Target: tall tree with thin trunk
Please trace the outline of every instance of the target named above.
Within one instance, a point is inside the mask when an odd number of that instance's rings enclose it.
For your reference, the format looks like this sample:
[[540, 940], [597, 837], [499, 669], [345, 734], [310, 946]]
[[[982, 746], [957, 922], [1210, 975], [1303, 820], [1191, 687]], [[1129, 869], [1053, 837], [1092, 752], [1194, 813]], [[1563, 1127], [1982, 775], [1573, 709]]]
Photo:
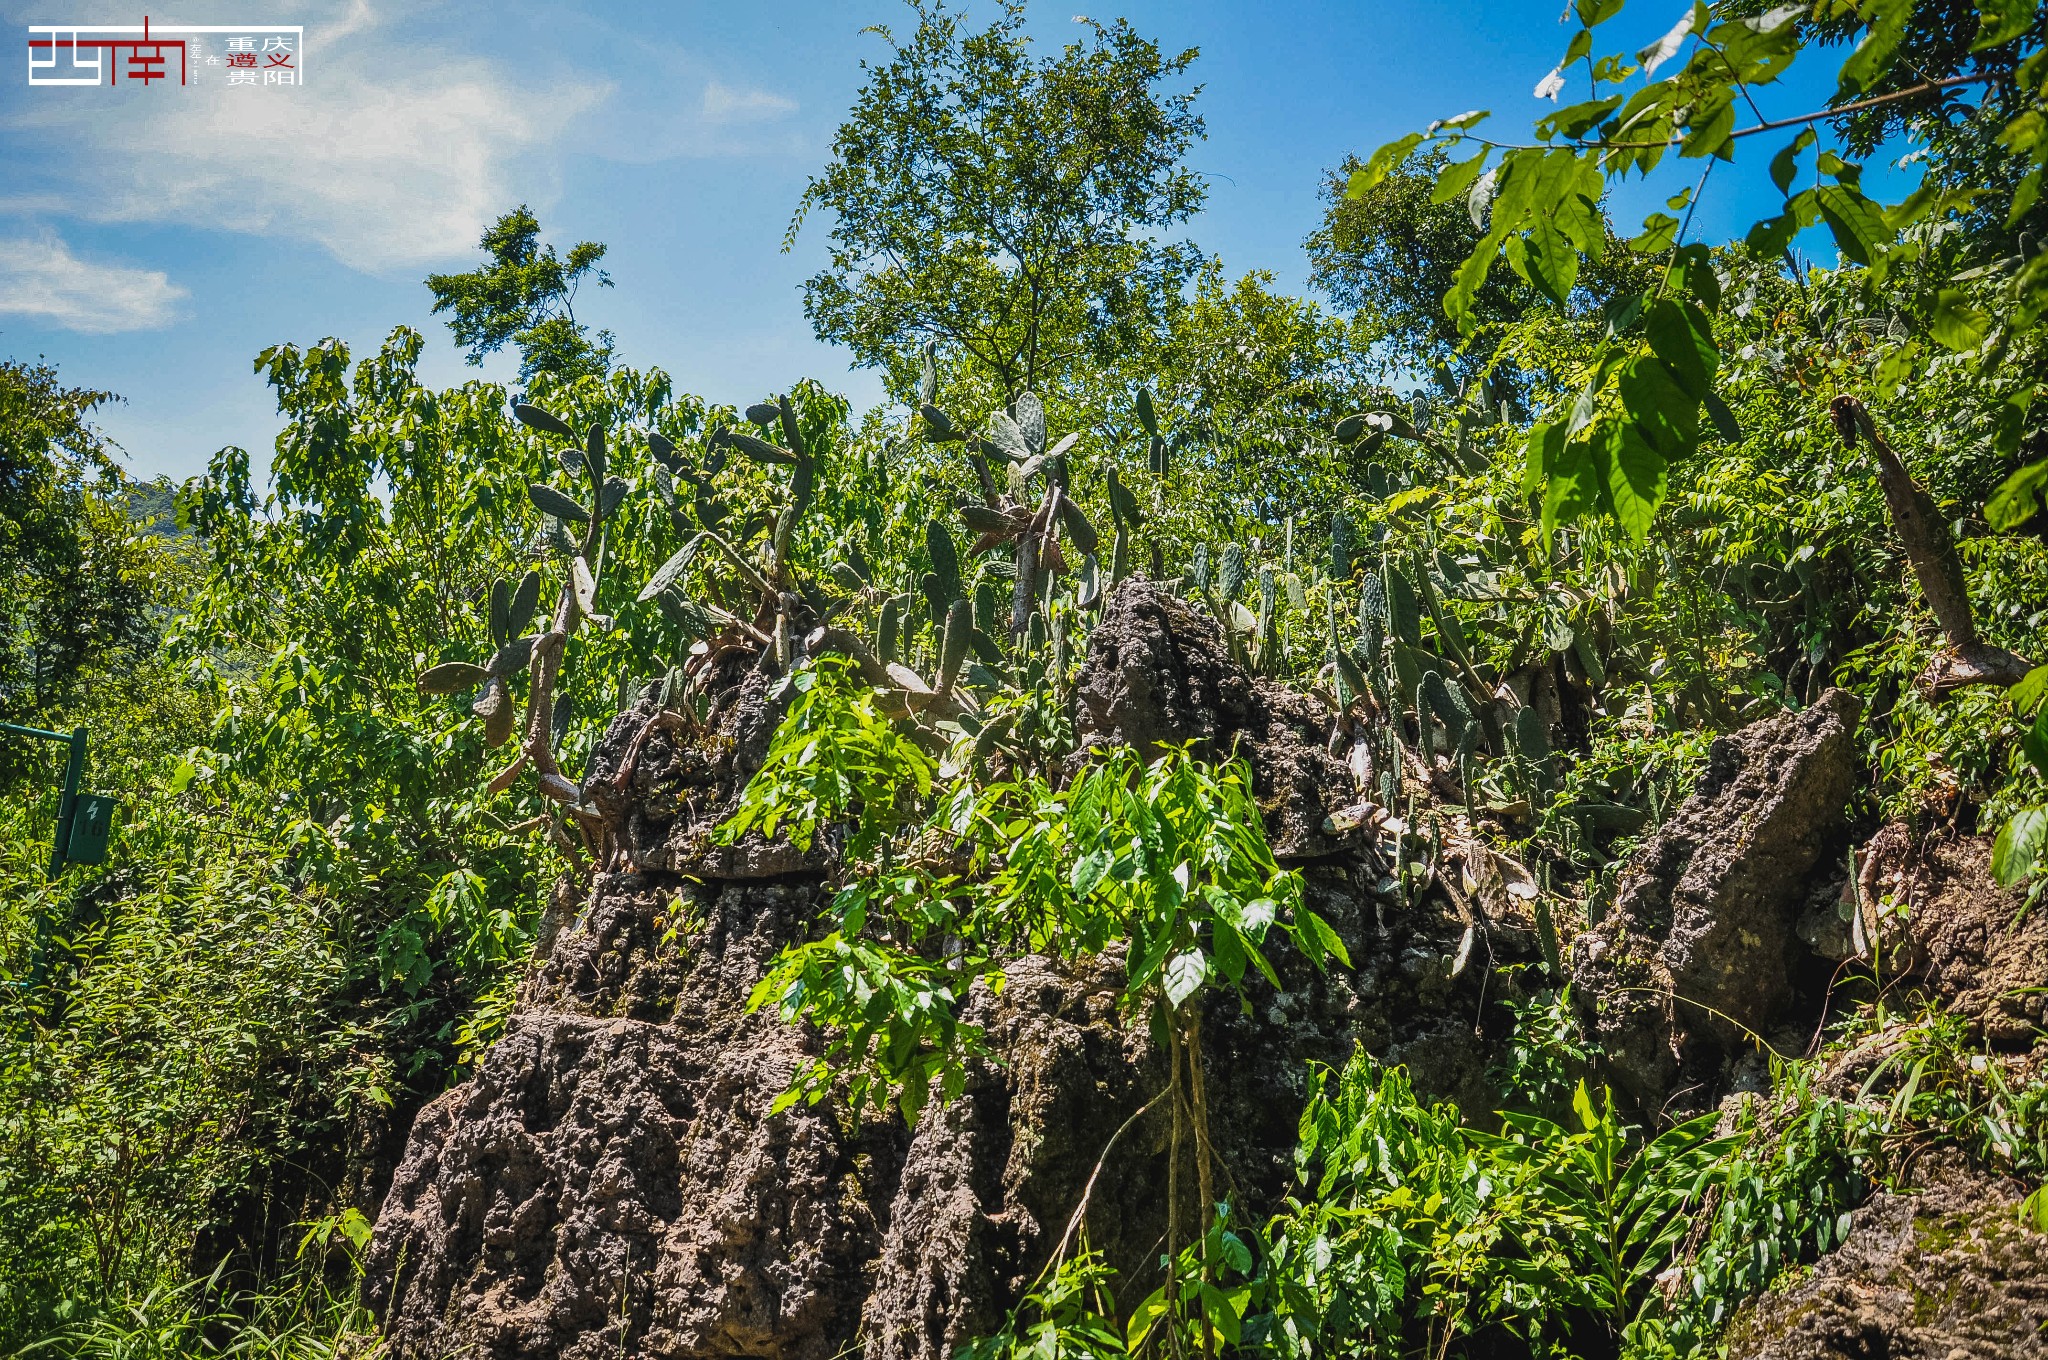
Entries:
[[1024, 5], [1007, 2], [989, 28], [973, 32], [938, 0], [912, 0], [916, 29], [904, 42], [879, 27], [892, 56], [866, 68], [867, 80], [835, 139], [831, 164], [805, 190], [786, 247], [814, 208], [832, 213], [830, 264], [805, 285], [805, 307], [819, 337], [849, 346], [860, 365], [885, 369], [892, 390], [911, 391], [926, 342], [985, 378], [1004, 398], [1056, 386], [1078, 364], [1130, 350], [1160, 328], [1202, 256], [1191, 244], [1166, 238], [1204, 202], [1204, 185], [1182, 160], [1204, 128], [1193, 107], [1197, 88], [1173, 89], [1196, 58], [1193, 48], [1171, 57], [1123, 22], [1082, 21], [1086, 36], [1052, 56], [1034, 60], [1024, 31]]

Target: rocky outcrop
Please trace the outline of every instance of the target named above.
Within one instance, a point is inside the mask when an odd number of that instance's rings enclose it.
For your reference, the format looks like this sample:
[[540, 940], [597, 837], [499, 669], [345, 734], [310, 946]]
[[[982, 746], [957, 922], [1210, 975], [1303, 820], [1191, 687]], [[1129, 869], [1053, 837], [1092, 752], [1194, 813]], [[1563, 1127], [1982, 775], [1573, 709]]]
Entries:
[[[773, 843], [716, 848], [708, 835], [761, 758], [780, 709], [768, 676], [734, 661], [701, 728], [657, 724], [651, 701], [620, 715], [593, 758], [589, 781], [612, 791], [620, 849], [580, 902], [564, 899], [510, 1027], [470, 1079], [421, 1113], [376, 1227], [367, 1290], [395, 1357], [751, 1357], [755, 1360], [828, 1360], [858, 1346], [876, 1360], [936, 1360], [1001, 1321], [1062, 1239], [1099, 1161], [1086, 1232], [1136, 1298], [1149, 1288], [1163, 1236], [1169, 1179], [1180, 1187], [1183, 1223], [1196, 1219], [1191, 1162], [1173, 1172], [1165, 1102], [1163, 1067], [1144, 1024], [1118, 1012], [1119, 958], [1070, 965], [1028, 956], [1006, 964], [1007, 986], [969, 1003], [997, 1061], [975, 1065], [960, 1100], [927, 1110], [915, 1128], [828, 1100], [767, 1114], [794, 1071], [821, 1052], [817, 1038], [745, 1003], [778, 951], [815, 929], [831, 866]], [[1492, 922], [1472, 967], [1453, 967], [1472, 919], [1433, 897], [1405, 910], [1391, 899], [1367, 830], [1325, 834], [1322, 819], [1352, 796], [1349, 771], [1323, 751], [1314, 711], [1233, 665], [1212, 623], [1160, 589], [1128, 581], [1109, 598], [1078, 682], [1076, 729], [1089, 744], [1193, 741], [1210, 756], [1245, 755], [1279, 847], [1304, 867], [1309, 902], [1343, 937], [1356, 967], [1319, 974], [1278, 947], [1281, 988], [1257, 987], [1246, 1010], [1219, 996], [1203, 1020], [1212, 1126], [1241, 1207], [1256, 1218], [1292, 1186], [1292, 1153], [1311, 1060], [1340, 1064], [1358, 1045], [1409, 1068], [1422, 1091], [1486, 1107], [1488, 1044], [1505, 1018], [1486, 1005], [1488, 964], [1531, 956], [1534, 937], [1513, 921]]]
[[1846, 806], [1859, 774], [1853, 739], [1859, 704], [1847, 691], [1829, 690], [1808, 710], [1768, 718], [1712, 743], [1708, 766], [1690, 797], [1629, 861], [1609, 915], [1575, 942], [1573, 976], [1586, 1027], [1601, 1048], [1614, 1081], [1645, 1111], [1656, 1111], [1676, 1092], [1696, 1104], [1720, 1094], [1732, 1058], [1780, 1021], [1793, 997], [1795, 962], [1804, 949], [1794, 931], [1814, 869], [1840, 842], [1846, 830]]
[[1132, 579], [1118, 588], [1089, 640], [1088, 657], [1076, 686], [1076, 734], [1083, 749], [1124, 744], [1152, 754], [1165, 745], [1192, 742], [1197, 755], [1216, 762], [1242, 756], [1250, 766], [1276, 854], [1288, 860], [1342, 853], [1357, 848], [1361, 830], [1325, 831], [1325, 819], [1356, 801], [1349, 768], [1324, 747], [1331, 720], [1313, 701], [1234, 663], [1215, 618], [1156, 584]]
[[1857, 1211], [1844, 1244], [1807, 1271], [1747, 1305], [1737, 1315], [1724, 1338], [1727, 1360], [2004, 1360], [2048, 1356], [2048, 1237], [2023, 1224], [2017, 1210], [2022, 1192], [2013, 1185], [1951, 1169], [1915, 1194], [1879, 1193]]
[[1880, 969], [1935, 998], [1949, 1011], [1969, 1017], [1975, 1038], [2005, 1052], [2032, 1049], [2048, 1019], [2048, 912], [2028, 909], [2024, 888], [2001, 888], [1990, 873], [1991, 838], [1983, 836], [1914, 836], [1906, 825], [1897, 822], [1881, 830], [1859, 853], [1858, 891], [1836, 919], [1860, 908], [1864, 916], [1863, 948], [1835, 933], [1836, 958], [1883, 948]]

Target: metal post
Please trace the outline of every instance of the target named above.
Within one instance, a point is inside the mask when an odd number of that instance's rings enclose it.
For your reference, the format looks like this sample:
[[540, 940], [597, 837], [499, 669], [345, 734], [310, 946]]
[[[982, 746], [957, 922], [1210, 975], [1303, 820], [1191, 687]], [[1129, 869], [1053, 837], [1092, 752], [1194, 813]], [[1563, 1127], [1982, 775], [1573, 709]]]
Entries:
[[57, 827], [49, 873], [52, 880], [60, 875], [66, 863], [70, 833], [77, 805], [79, 785], [82, 777], [87, 745], [87, 729], [80, 725], [68, 738], [69, 750], [57, 818]]
[[[72, 821], [75, 815], [87, 748], [87, 728], [80, 726], [67, 734], [15, 724], [0, 722], [0, 732], [67, 743], [69, 749], [64, 780], [61, 792], [49, 874], [52, 882], [58, 878], [67, 861], [66, 853]], [[40, 989], [45, 979], [47, 965], [43, 917], [39, 912], [35, 917], [35, 946], [28, 986], [32, 992]]]
[[49, 875], [54, 880], [68, 863], [67, 848], [79, 800], [78, 794], [87, 752], [87, 729], [81, 725], [68, 734], [4, 722], [0, 722], [0, 732], [8, 733], [66, 743], [69, 749], [64, 780], [61, 791]]

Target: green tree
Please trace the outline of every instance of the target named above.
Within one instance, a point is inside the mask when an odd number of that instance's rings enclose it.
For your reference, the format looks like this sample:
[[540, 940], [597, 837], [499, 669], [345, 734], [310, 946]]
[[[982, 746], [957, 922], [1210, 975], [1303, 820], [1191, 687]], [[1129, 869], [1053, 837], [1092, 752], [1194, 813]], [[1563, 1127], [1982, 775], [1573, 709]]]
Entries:
[[[1403, 367], [1424, 371], [1439, 367], [1449, 375], [1447, 396], [1456, 394], [1456, 385], [1489, 366], [1502, 329], [1540, 304], [1539, 293], [1506, 269], [1491, 269], [1472, 296], [1467, 334], [1446, 314], [1445, 299], [1456, 283], [1459, 269], [1484, 238], [1487, 204], [1465, 193], [1436, 191], [1448, 158], [1440, 149], [1419, 155], [1355, 196], [1346, 191], [1364, 162], [1351, 156], [1325, 181], [1325, 217], [1304, 244], [1311, 258], [1311, 284], [1352, 314], [1369, 339]], [[1604, 250], [1586, 260], [1569, 301], [1573, 312], [1596, 315], [1617, 297], [1653, 285], [1653, 270], [1621, 248], [1610, 232]]]
[[832, 211], [830, 264], [805, 286], [805, 308], [820, 338], [848, 345], [862, 366], [883, 368], [895, 393], [915, 391], [920, 348], [928, 341], [972, 367], [1008, 401], [1020, 393], [1055, 386], [1082, 361], [1130, 351], [1172, 311], [1201, 255], [1191, 244], [1161, 238], [1201, 207], [1205, 187], [1181, 159], [1203, 132], [1192, 90], [1168, 91], [1197, 56], [1193, 48], [1170, 57], [1124, 22], [1087, 23], [1087, 39], [1034, 62], [1023, 34], [1024, 5], [1010, 0], [987, 30], [971, 31], [938, 0], [913, 0], [917, 28], [906, 43], [880, 28], [893, 56], [875, 66], [834, 142], [832, 163], [805, 190], [790, 239], [814, 207]]
[[[1341, 308], [1352, 312], [1366, 332], [1397, 355], [1423, 367], [1440, 363], [1473, 364], [1477, 359], [1458, 359], [1465, 346], [1456, 324], [1446, 316], [1443, 303], [1459, 267], [1483, 237], [1464, 200], [1438, 201], [1432, 196], [1445, 156], [1432, 152], [1394, 171], [1355, 198], [1344, 191], [1362, 162], [1351, 156], [1326, 180], [1324, 219], [1304, 243], [1311, 259], [1311, 283]], [[1484, 282], [1473, 304], [1483, 327], [1519, 318], [1534, 300], [1528, 288], [1498, 271]]]
[[473, 366], [511, 342], [521, 355], [520, 378], [528, 383], [540, 372], [567, 379], [606, 372], [614, 350], [610, 331], [599, 331], [594, 341], [574, 314], [573, 303], [580, 284], [592, 275], [600, 288], [613, 286], [608, 274], [596, 268], [608, 249], [602, 242], [578, 242], [561, 258], [553, 245], [540, 244], [541, 224], [524, 203], [493, 223], [478, 242], [493, 262], [466, 273], [430, 275], [425, 282], [435, 298], [433, 313], [453, 312], [449, 327]]
[[63, 387], [52, 365], [0, 362], [0, 578], [9, 584], [0, 595], [0, 718], [22, 721], [67, 704], [90, 672], [154, 647], [155, 625], [152, 555], [128, 512], [127, 481], [115, 459], [115, 447], [91, 424], [91, 413], [114, 397], [109, 392]]
[[[1924, 169], [1924, 182], [1947, 193], [1965, 192], [1959, 204], [1972, 264], [2012, 253], [2023, 230], [2038, 240], [2048, 226], [2048, 205], [2038, 200], [2038, 178], [2032, 190], [2023, 187], [2036, 162], [2025, 144], [2002, 136], [2009, 123], [2033, 105], [2021, 64], [2048, 34], [2048, 11], [2022, 4], [1984, 6], [1994, 25], [1983, 25], [1973, 0], [1891, 0], [1861, 7], [1838, 1], [1816, 5], [1799, 23], [1809, 45], [1846, 49], [1857, 61], [1845, 67], [1831, 105], [1855, 105], [1833, 121], [1853, 157], [1865, 160], [1890, 144], [1917, 143], [1905, 160]], [[1745, 0], [1728, 11], [1761, 14], [1774, 7], [1769, 0]]]

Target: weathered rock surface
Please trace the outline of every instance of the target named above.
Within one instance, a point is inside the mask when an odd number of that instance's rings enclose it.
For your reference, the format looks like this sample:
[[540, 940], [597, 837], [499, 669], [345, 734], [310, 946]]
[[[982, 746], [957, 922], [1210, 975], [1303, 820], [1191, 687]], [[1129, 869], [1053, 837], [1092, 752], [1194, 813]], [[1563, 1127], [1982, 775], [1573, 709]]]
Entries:
[[1794, 930], [1813, 870], [1845, 833], [1845, 809], [1859, 772], [1853, 737], [1859, 704], [1847, 691], [1829, 690], [1811, 708], [1762, 720], [1716, 741], [1693, 794], [1630, 860], [1609, 916], [1575, 942], [1573, 973], [1584, 1020], [1603, 1050], [1615, 1082], [1643, 1108], [1653, 1110], [1684, 1087], [1697, 1101], [1713, 1097], [1724, 1085], [1727, 1065], [1752, 1033], [1769, 1032], [1792, 999], [1794, 963], [1803, 947]]
[[1996, 1360], [2048, 1356], [2048, 1238], [2020, 1222], [2018, 1186], [1953, 1172], [1916, 1194], [1881, 1193], [1855, 1212], [1852, 1229], [1840, 1249], [1740, 1310], [1725, 1337], [1727, 1360]]
[[1939, 999], [1944, 1008], [1969, 1017], [1978, 1037], [1997, 1049], [2013, 1051], [2034, 1047], [2048, 1012], [2048, 913], [2026, 910], [2024, 890], [2001, 888], [1990, 873], [1991, 838], [1947, 835], [1916, 840], [1902, 823], [1882, 829], [1861, 851], [1861, 902], [1869, 927], [1865, 938], [1881, 940], [1886, 953], [1882, 966]]
[[[1165, 1081], [1144, 1026], [1117, 1014], [1118, 959], [1072, 967], [1033, 957], [1012, 961], [1001, 996], [977, 995], [969, 1007], [1001, 1062], [975, 1068], [963, 1097], [906, 1130], [897, 1118], [859, 1117], [835, 1099], [766, 1116], [794, 1070], [819, 1054], [818, 1039], [744, 1003], [777, 952], [813, 928], [827, 882], [824, 860], [793, 861], [782, 844], [735, 847], [737, 860], [704, 853], [710, 831], [761, 758], [779, 712], [766, 677], [736, 664], [705, 732], [649, 729], [650, 704], [622, 713], [593, 759], [590, 777], [615, 792], [622, 850], [580, 906], [565, 899], [511, 1026], [471, 1079], [423, 1110], [376, 1226], [368, 1292], [396, 1357], [750, 1357], [754, 1360], [829, 1360], [859, 1346], [874, 1360], [935, 1360], [1002, 1319], [1063, 1235], [1099, 1159], [1103, 1168], [1088, 1208], [1088, 1238], [1141, 1294], [1161, 1246], [1172, 1166], [1164, 1101], [1138, 1117]], [[1424, 1092], [1486, 1106], [1488, 1043], [1505, 1017], [1484, 1005], [1487, 962], [1529, 957], [1534, 940], [1515, 923], [1491, 925], [1475, 965], [1454, 977], [1451, 963], [1469, 919], [1433, 898], [1407, 911], [1374, 895], [1382, 872], [1361, 832], [1324, 836], [1321, 818], [1352, 796], [1349, 771], [1323, 751], [1314, 711], [1233, 666], [1211, 622], [1155, 587], [1129, 581], [1111, 597], [1082, 672], [1076, 726], [1090, 743], [1196, 741], [1207, 755], [1246, 755], [1280, 849], [1304, 862], [1309, 902], [1344, 938], [1356, 968], [1319, 975], [1276, 945], [1283, 988], [1255, 990], [1249, 1015], [1219, 996], [1203, 1023], [1212, 1124], [1244, 1209], [1257, 1216], [1286, 1190], [1309, 1059], [1341, 1063], [1357, 1045], [1409, 1067]], [[1197, 1214], [1186, 1148], [1176, 1178], [1185, 1224]]]
[[1325, 833], [1324, 818], [1354, 802], [1354, 784], [1348, 768], [1324, 747], [1330, 718], [1309, 699], [1267, 679], [1252, 676], [1233, 661], [1214, 617], [1156, 585], [1134, 578], [1116, 589], [1090, 639], [1087, 663], [1076, 686], [1076, 733], [1083, 747], [1126, 745], [1151, 753], [1169, 743], [1193, 742], [1197, 755], [1215, 762], [1241, 755], [1250, 764], [1276, 855], [1297, 859], [1339, 853], [1357, 847], [1359, 832]]

